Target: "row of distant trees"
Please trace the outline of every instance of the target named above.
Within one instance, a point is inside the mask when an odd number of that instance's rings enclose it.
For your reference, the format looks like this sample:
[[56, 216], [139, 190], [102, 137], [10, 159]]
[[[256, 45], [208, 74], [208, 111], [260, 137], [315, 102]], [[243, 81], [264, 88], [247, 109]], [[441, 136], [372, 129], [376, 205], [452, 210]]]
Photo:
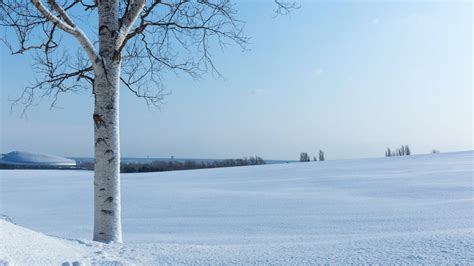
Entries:
[[399, 148], [391, 150], [389, 147], [385, 152], [385, 156], [387, 157], [402, 156], [407, 156], [411, 155], [411, 151], [408, 145], [403, 145]]
[[[387, 157], [400, 156], [406, 156], [411, 155], [411, 151], [408, 145], [402, 145], [400, 148], [392, 150], [389, 148], [388, 147], [385, 153], [386, 158]], [[437, 154], [441, 152], [440, 151], [436, 149], [434, 149], [430, 152], [433, 154]]]
[[[184, 160], [185, 161], [176, 160], [164, 161], [142, 162], [130, 162], [124, 163], [123, 161], [120, 165], [120, 173], [154, 172], [197, 169], [211, 168], [228, 167], [238, 166], [261, 165], [266, 164], [265, 160], [262, 157], [256, 156], [247, 158], [231, 159], [208, 161]], [[90, 162], [86, 162], [79, 165], [80, 168], [90, 170], [94, 170], [94, 163]]]
[[[308, 162], [312, 160], [307, 152], [301, 152], [300, 155], [300, 162]], [[313, 156], [313, 161], [318, 161], [318, 158], [319, 156], [319, 161], [325, 161], [325, 155], [323, 151], [321, 150], [319, 150], [319, 152], [318, 157], [315, 156]]]

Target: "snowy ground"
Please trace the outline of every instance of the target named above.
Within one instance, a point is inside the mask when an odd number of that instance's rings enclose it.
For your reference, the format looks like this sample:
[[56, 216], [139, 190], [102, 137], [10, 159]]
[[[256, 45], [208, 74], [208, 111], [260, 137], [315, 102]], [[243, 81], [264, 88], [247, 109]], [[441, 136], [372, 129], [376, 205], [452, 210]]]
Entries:
[[474, 264], [474, 216], [473, 181], [474, 152], [356, 160], [316, 162], [139, 174], [123, 174], [123, 201], [124, 245], [106, 245], [89, 241], [92, 236], [92, 173], [84, 171], [38, 170], [0, 170], [0, 214], [8, 215], [17, 225], [0, 219], [0, 265], [4, 262], [15, 264], [55, 264], [79, 262], [86, 265], [91, 263], [126, 264], [164, 263], [173, 264], [294, 264], [317, 263], [345, 264], [350, 263], [409, 263], [424, 264], [443, 263]]

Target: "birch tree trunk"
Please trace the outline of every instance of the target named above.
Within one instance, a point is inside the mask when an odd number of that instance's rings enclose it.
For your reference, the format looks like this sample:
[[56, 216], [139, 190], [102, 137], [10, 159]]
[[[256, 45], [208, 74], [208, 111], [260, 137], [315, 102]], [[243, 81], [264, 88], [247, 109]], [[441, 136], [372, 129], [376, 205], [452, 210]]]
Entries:
[[94, 235], [93, 240], [104, 242], [122, 242], [121, 215], [120, 174], [120, 152], [119, 129], [119, 90], [121, 65], [120, 58], [116, 53], [118, 32], [119, 32], [118, 4], [117, 0], [99, 1], [99, 53], [101, 62], [96, 63], [94, 84], [95, 104], [93, 118], [95, 133], [95, 165], [94, 188]]
[[107, 73], [97, 73], [95, 77], [95, 107], [93, 116], [95, 136], [95, 165], [94, 188], [94, 235], [93, 240], [104, 242], [122, 242], [121, 217], [120, 172], [120, 152], [119, 129], [119, 85], [120, 63], [113, 62], [111, 66], [105, 68]]

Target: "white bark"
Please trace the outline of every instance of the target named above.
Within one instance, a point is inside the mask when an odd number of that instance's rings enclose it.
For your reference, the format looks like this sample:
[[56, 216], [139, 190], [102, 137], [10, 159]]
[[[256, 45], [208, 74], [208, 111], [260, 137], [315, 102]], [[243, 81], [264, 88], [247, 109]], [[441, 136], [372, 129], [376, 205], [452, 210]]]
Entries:
[[104, 65], [104, 69], [96, 71], [94, 88], [95, 92], [95, 107], [93, 116], [95, 133], [95, 161], [94, 194], [94, 235], [93, 240], [104, 242], [122, 242], [121, 215], [120, 174], [120, 150], [119, 127], [119, 93], [120, 71], [120, 62], [112, 62]]
[[119, 22], [118, 4], [117, 0], [98, 1], [99, 23], [99, 53], [101, 61], [95, 69], [94, 91], [95, 95], [95, 107], [93, 117], [95, 132], [95, 157], [94, 198], [94, 235], [93, 240], [104, 242], [122, 242], [121, 215], [120, 174], [120, 152], [119, 129], [119, 95], [120, 73], [120, 55], [116, 53]]
[[124, 16], [122, 20], [122, 25], [119, 31], [119, 35], [118, 42], [119, 48], [123, 43], [126, 37], [136, 20], [140, 13], [143, 9], [145, 5], [146, 1], [147, 0], [129, 0], [130, 5], [130, 9], [129, 10]]

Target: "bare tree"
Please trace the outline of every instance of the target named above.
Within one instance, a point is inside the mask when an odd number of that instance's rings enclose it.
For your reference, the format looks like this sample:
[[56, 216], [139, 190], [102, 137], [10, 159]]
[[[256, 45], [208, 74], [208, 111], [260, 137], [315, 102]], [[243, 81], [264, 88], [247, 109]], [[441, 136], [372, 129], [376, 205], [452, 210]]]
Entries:
[[[147, 104], [156, 105], [160, 103], [164, 95], [161, 78], [164, 71], [182, 71], [196, 78], [208, 71], [218, 72], [212, 60], [211, 47], [213, 42], [223, 47], [231, 42], [243, 48], [248, 40], [242, 33], [243, 23], [236, 18], [236, 10], [229, 0], [51, 0], [1, 0], [0, 5], [0, 25], [7, 28], [2, 40], [14, 55], [34, 51], [35, 72], [40, 75], [33, 85], [26, 87], [16, 102], [28, 107], [39, 103], [42, 99], [50, 97], [52, 108], [60, 94], [81, 89], [92, 89], [95, 99], [93, 118], [95, 139], [94, 214], [94, 240], [105, 242], [122, 242], [120, 188], [119, 87], [121, 83], [138, 97], [143, 98]], [[283, 14], [295, 6], [287, 2], [275, 0], [278, 13]], [[69, 43], [62, 43], [63, 37], [75, 39], [77, 45], [75, 50]]]
[[310, 161], [310, 157], [309, 157], [308, 153], [304, 152], [301, 152], [300, 155], [300, 162], [308, 162]]
[[321, 149], [319, 152], [319, 161], [325, 161], [325, 156], [323, 151]]
[[411, 156], [411, 151], [408, 145], [405, 145], [405, 155], [409, 156], [410, 154]]

